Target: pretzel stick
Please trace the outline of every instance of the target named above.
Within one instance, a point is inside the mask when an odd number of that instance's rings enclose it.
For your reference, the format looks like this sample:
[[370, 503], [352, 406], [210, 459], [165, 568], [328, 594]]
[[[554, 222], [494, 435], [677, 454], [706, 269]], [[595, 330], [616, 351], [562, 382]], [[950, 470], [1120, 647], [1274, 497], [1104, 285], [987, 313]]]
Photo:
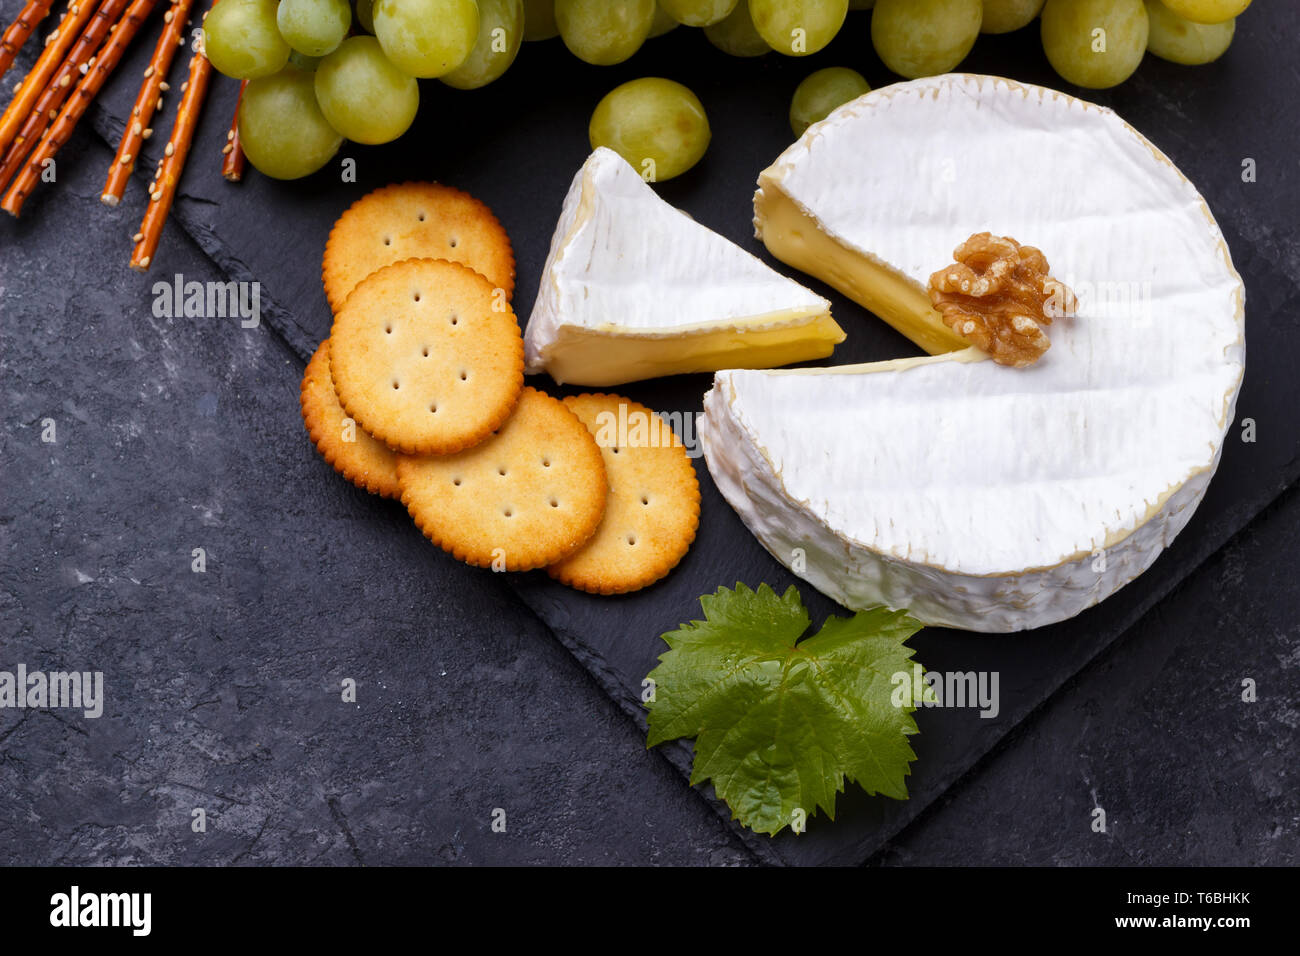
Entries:
[[52, 5], [53, 0], [30, 0], [13, 23], [0, 38], [0, 77], [4, 74], [12, 64], [18, 52], [28, 39], [38, 23], [47, 15]]
[[155, 112], [162, 105], [161, 93], [169, 88], [166, 81], [176, 50], [184, 44], [184, 33], [192, 0], [172, 0], [172, 6], [164, 15], [165, 26], [159, 38], [149, 65], [144, 72], [144, 81], [137, 96], [102, 192], [101, 202], [115, 208], [122, 198]]
[[135, 244], [130, 263], [132, 269], [141, 272], [147, 271], [155, 254], [191, 145], [211, 75], [211, 65], [205, 55], [201, 35], [195, 39], [195, 50], [190, 61], [187, 81], [182, 86], [182, 94], [171, 134], [156, 176], [150, 187], [149, 202], [139, 231], [134, 238]]
[[21, 125], [28, 117], [36, 100], [46, 88], [50, 79], [62, 63], [68, 51], [96, 10], [94, 0], [72, 0], [60, 23], [46, 40], [46, 46], [29, 74], [21, 81], [13, 98], [0, 120], [0, 157], [7, 150]]
[[227, 137], [227, 142], [223, 149], [222, 175], [228, 182], [240, 182], [245, 168], [246, 160], [240, 141], [238, 128], [239, 112], [243, 94], [248, 82], [244, 79], [241, 83], [234, 116]]
[[71, 93], [73, 81], [77, 80], [93, 66], [94, 55], [127, 5], [127, 0], [105, 0], [59, 69], [54, 78], [41, 94], [6, 154], [0, 169], [0, 186], [11, 180], [57, 114], [59, 109]]
[[40, 180], [44, 170], [67, 140], [78, 122], [119, 62], [125, 50], [156, 5], [157, 0], [134, 0], [122, 19], [113, 27], [106, 45], [97, 57], [94, 65], [79, 82], [73, 95], [64, 105], [57, 118], [42, 137], [33, 155], [0, 202], [0, 208], [17, 218], [25, 200]]

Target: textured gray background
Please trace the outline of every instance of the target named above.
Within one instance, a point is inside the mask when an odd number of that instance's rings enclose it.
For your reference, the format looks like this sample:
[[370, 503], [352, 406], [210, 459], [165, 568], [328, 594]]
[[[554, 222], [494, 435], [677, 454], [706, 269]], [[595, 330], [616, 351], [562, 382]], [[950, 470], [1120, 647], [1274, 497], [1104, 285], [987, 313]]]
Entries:
[[[59, 183], [33, 200], [22, 222], [0, 221], [0, 667], [103, 669], [109, 705], [99, 721], [57, 712], [0, 712], [0, 863], [750, 863], [751, 854], [659, 754], [645, 752], [641, 734], [501, 580], [442, 559], [396, 510], [335, 479], [306, 442], [295, 408], [301, 361], [270, 329], [242, 330], [233, 321], [153, 318], [150, 278], [124, 268], [142, 203], [138, 182], [115, 214], [97, 202], [110, 151], [87, 125], [60, 156]], [[1300, 741], [1296, 495], [1288, 491], [1038, 711], [875, 858], [884, 863], [1295, 863], [1300, 807], [1293, 774]], [[173, 222], [159, 271], [205, 282], [223, 275]], [[1276, 301], [1295, 300], [1298, 256], [1292, 237], [1253, 235], [1277, 260]], [[1241, 704], [1237, 685], [1247, 675], [1259, 681], [1260, 702]], [[359, 682], [358, 704], [342, 704], [337, 687], [346, 676]], [[1109, 833], [1089, 831], [1091, 809], [1106, 808]], [[207, 549], [207, 574], [190, 572], [192, 548]], [[207, 809], [208, 833], [190, 832], [194, 807]], [[43, 418], [57, 421], [57, 444], [40, 443]], [[507, 811], [507, 833], [490, 832], [495, 807]], [[1260, 442], [1293, 439], [1263, 430]]]

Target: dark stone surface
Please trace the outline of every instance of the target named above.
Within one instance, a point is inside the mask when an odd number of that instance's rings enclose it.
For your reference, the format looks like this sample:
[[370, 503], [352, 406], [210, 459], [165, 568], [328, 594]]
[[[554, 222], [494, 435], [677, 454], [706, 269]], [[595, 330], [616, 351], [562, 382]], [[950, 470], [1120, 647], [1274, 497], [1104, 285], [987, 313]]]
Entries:
[[[572, 660], [501, 578], [457, 566], [426, 546], [397, 507], [377, 502], [337, 480], [306, 444], [295, 409], [301, 355], [328, 321], [314, 270], [325, 228], [354, 192], [401, 174], [444, 176], [492, 201], [516, 239], [521, 266], [519, 311], [526, 313], [561, 191], [585, 152], [581, 83], [595, 92], [648, 68], [637, 61], [598, 80], [571, 75], [533, 96], [492, 149], [449, 157], [428, 139], [429, 122], [469, 122], [435, 85], [425, 104], [425, 140], [361, 154], [362, 183], [344, 190], [319, 178], [286, 187], [253, 176], [237, 191], [216, 180], [212, 157], [224, 131], [232, 84], [218, 84], [178, 209], [182, 223], [229, 274], [263, 281], [270, 328], [242, 331], [234, 321], [153, 319], [149, 289], [157, 277], [221, 278], [173, 221], [149, 280], [124, 267], [140, 208], [139, 182], [116, 214], [95, 201], [110, 153], [83, 130], [61, 159], [59, 184], [33, 198], [25, 221], [0, 224], [0, 362], [6, 396], [0, 517], [0, 665], [104, 669], [110, 708], [99, 721], [0, 711], [0, 784], [14, 797], [0, 809], [0, 860], [31, 862], [740, 862], [751, 858]], [[1225, 565], [1293, 570], [1295, 503], [1283, 503], [1159, 605], [1158, 601], [1295, 477], [1294, 381], [1286, 348], [1297, 323], [1296, 173], [1275, 125], [1295, 83], [1262, 89], [1250, 58], [1286, 56], [1255, 14], [1243, 22], [1233, 57], [1212, 75], [1150, 62], [1112, 103], [1188, 170], [1210, 199], [1248, 283], [1252, 349], [1239, 414], [1261, 420], [1258, 444], [1229, 443], [1223, 468], [1194, 523], [1151, 573], [1066, 631], [981, 642], [933, 631], [916, 640], [928, 667], [1003, 670], [1004, 716], [993, 722], [951, 712], [923, 713], [913, 800], [903, 807], [848, 795], [836, 825], [815, 821], [803, 844], [750, 840], [762, 858], [861, 860], [917, 811], [924, 814], [873, 859], [885, 862], [1294, 862], [1297, 798], [1283, 776], [1297, 754], [1294, 701], [1265, 690], [1295, 688], [1294, 574], [1246, 572], [1224, 588], [1214, 574]], [[696, 549], [674, 576], [639, 599], [595, 603], [531, 576], [514, 585], [626, 710], [659, 649], [652, 636], [697, 612], [696, 595], [744, 574], [784, 581], [714, 492]], [[754, 173], [785, 141], [783, 89], [815, 66], [768, 58], [753, 69], [755, 111], [715, 110], [715, 143], [698, 176], [664, 186], [669, 199], [752, 249], [744, 208]], [[904, 354], [899, 339], [839, 299], [853, 331], [851, 358]], [[1010, 50], [1024, 79], [1048, 80], [1020, 40], [984, 40], [969, 68], [1003, 72]], [[710, 102], [735, 86], [706, 46], [675, 69]], [[705, 379], [637, 388], [633, 394], [663, 408], [696, 407]], [[1229, 648], [1262, 669], [1260, 703], [1238, 710]], [[94, 122], [111, 135], [136, 83], [127, 67]], [[1238, 181], [1241, 155], [1260, 156], [1261, 180], [1252, 191]], [[1111, 833], [1101, 838], [1087, 829], [1094, 798], [1108, 811]], [[360, 707], [339, 702], [340, 679], [358, 680]], [[1235, 111], [1244, 89], [1259, 90], [1264, 110]], [[208, 834], [190, 834], [189, 812], [208, 808]], [[189, 571], [192, 547], [208, 549], [207, 574]], [[57, 420], [59, 443], [39, 443], [43, 418]], [[492, 808], [507, 810], [507, 833], [489, 831]], [[235, 249], [222, 228], [252, 221]], [[1077, 678], [1074, 672], [1125, 630], [1129, 632]], [[1204, 628], [1184, 650], [1190, 624]], [[296, 213], [268, 221], [267, 208]]]
[[[996, 865], [1300, 865], [1300, 792], [1295, 779], [1300, 737], [1300, 593], [1294, 556], [1300, 552], [1300, 493], [1293, 487], [1069, 684], [875, 859], [890, 865], [973, 863]], [[1106, 812], [1106, 833], [1092, 832], [1093, 812], [1099, 806]], [[1243, 680], [1255, 681], [1257, 701], [1243, 701]]]
[[[737, 863], [750, 857], [723, 826], [498, 577], [442, 560], [395, 504], [379, 501], [341, 481], [306, 442], [295, 410], [301, 364], [270, 329], [243, 330], [232, 320], [154, 319], [149, 279], [125, 269], [122, 238], [142, 214], [138, 188], [115, 215], [101, 207], [97, 194], [111, 153], [85, 131], [68, 150], [65, 177], [45, 199], [39, 218], [0, 223], [0, 366], [6, 406], [0, 438], [0, 668], [103, 670], [108, 706], [98, 720], [63, 711], [0, 711], [0, 863]], [[221, 275], [174, 224], [165, 241], [168, 266], [202, 282]], [[348, 676], [358, 683], [357, 704], [342, 703], [340, 684]], [[191, 833], [191, 811], [207, 809], [207, 833]], [[190, 570], [195, 547], [207, 550], [206, 573]], [[506, 833], [491, 832], [492, 811], [506, 810]], [[40, 442], [45, 418], [56, 422], [56, 444]]]

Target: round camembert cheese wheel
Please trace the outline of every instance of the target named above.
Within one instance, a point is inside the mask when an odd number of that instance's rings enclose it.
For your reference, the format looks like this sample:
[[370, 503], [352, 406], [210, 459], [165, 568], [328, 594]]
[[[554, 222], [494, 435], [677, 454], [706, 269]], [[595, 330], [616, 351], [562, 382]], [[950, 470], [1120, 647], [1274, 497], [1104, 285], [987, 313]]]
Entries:
[[[1051, 90], [991, 77], [954, 74], [888, 86], [848, 103], [809, 130], [761, 175], [755, 201], [757, 232], [773, 255], [837, 287], [933, 353], [928, 357], [821, 369], [720, 371], [706, 397], [701, 440], [716, 484], [752, 532], [778, 560], [849, 609], [880, 605], [906, 609], [926, 623], [982, 631], [1014, 631], [1061, 621], [1106, 598], [1146, 569], [1187, 523], [1217, 466], [1244, 370], [1244, 291], [1219, 229], [1197, 190], [1160, 151], [1111, 111]], [[983, 230], [1038, 247], [1079, 301], [1078, 313], [1049, 325], [1050, 350], [1024, 370], [998, 365], [947, 331], [925, 295], [928, 276], [951, 262], [955, 246]]]

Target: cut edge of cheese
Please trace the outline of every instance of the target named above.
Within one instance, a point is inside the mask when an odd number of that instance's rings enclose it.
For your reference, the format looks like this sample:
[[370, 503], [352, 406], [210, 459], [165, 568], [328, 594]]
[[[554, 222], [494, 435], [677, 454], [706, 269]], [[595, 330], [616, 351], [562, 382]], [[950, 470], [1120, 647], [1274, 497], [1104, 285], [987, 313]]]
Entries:
[[557, 383], [604, 387], [668, 375], [715, 371], [722, 367], [767, 368], [829, 357], [845, 336], [836, 322], [828, 316], [774, 313], [738, 331], [715, 323], [689, 329], [631, 332], [614, 324], [587, 329], [561, 328], [543, 351], [538, 367], [530, 367], [529, 372], [547, 371]]
[[882, 319], [932, 356], [969, 348], [971, 344], [946, 326], [932, 305], [927, 292], [913, 280], [864, 250], [857, 250], [820, 229], [815, 219], [782, 190], [770, 167], [759, 175], [760, 186], [754, 197], [756, 235], [777, 259], [825, 282]]
[[[772, 367], [828, 357], [846, 335], [830, 315], [830, 303], [664, 201], [617, 153], [598, 147], [575, 176], [567, 194], [543, 270], [536, 302], [525, 331], [526, 371], [548, 371], [557, 382], [603, 387], [659, 376], [732, 367]], [[714, 290], [728, 281], [746, 303], [729, 311]], [[692, 282], [705, 293], [692, 293]]]

